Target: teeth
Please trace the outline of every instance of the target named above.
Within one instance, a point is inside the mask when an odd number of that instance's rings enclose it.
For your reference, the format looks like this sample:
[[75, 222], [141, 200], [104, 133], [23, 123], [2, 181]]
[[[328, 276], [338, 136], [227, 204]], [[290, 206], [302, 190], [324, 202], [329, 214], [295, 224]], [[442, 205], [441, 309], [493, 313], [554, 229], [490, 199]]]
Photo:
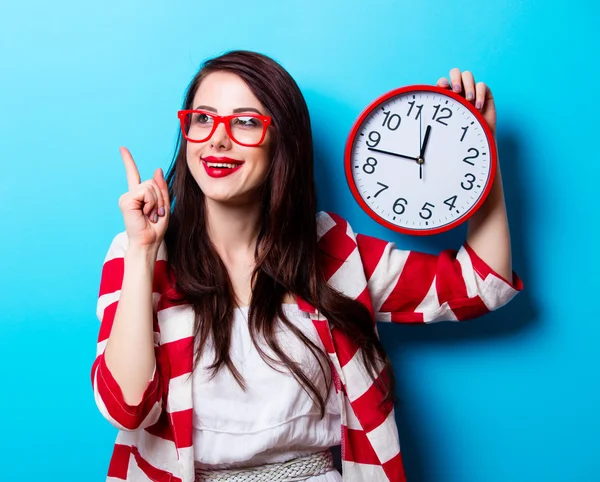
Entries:
[[220, 163], [216, 163], [206, 162], [207, 166], [213, 168], [234, 168], [238, 166], [236, 164]]

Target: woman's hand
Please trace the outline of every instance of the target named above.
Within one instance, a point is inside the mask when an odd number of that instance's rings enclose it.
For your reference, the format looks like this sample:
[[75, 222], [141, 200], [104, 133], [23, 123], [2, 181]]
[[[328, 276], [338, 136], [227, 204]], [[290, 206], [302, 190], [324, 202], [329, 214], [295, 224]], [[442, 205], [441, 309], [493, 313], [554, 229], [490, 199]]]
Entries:
[[119, 199], [119, 206], [122, 212], [129, 241], [129, 245], [133, 247], [158, 250], [167, 228], [170, 214], [170, 203], [167, 184], [160, 168], [156, 170], [152, 179], [142, 182], [136, 165], [128, 149], [121, 147], [120, 152], [125, 166], [129, 191], [123, 194]]
[[440, 78], [437, 83], [437, 87], [447, 88], [451, 89], [456, 93], [460, 94], [473, 104], [480, 111], [495, 137], [496, 134], [496, 110], [492, 93], [490, 89], [485, 83], [481, 82], [476, 83], [473, 74], [469, 71], [462, 72], [457, 68], [452, 68], [449, 73], [450, 83], [446, 77]]

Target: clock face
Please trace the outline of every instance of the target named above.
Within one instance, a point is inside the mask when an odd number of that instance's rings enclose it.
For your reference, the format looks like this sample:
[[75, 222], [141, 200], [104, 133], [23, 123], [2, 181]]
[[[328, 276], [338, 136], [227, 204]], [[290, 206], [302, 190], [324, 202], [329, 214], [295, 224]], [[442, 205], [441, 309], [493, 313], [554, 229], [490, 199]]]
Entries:
[[392, 91], [378, 99], [368, 107], [358, 119], [348, 140], [345, 159], [346, 175], [353, 194], [364, 210], [377, 221], [391, 229], [412, 234], [433, 234], [448, 230], [465, 221], [482, 204], [490, 189], [495, 172], [496, 152], [492, 134], [481, 114], [463, 98], [446, 89], [430, 86], [411, 86]]

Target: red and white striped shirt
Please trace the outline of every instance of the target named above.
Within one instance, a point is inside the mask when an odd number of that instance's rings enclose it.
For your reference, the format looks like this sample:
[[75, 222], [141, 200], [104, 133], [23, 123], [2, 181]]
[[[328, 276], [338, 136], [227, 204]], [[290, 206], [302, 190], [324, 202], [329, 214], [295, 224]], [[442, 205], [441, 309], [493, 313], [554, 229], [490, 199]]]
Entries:
[[[192, 438], [192, 385], [194, 312], [188, 304], [172, 304], [163, 295], [171, 289], [167, 277], [167, 255], [164, 242], [159, 249], [153, 283], [154, 332], [156, 368], [140, 403], [135, 406], [128, 405], [104, 360], [104, 351], [114, 318], [123, 280], [124, 255], [128, 245], [127, 235], [124, 231], [113, 238], [103, 266], [97, 311], [101, 323], [96, 356], [91, 375], [95, 399], [100, 411], [119, 431], [108, 471], [107, 481], [194, 482], [194, 454]], [[363, 303], [373, 314], [376, 321], [402, 323], [427, 323], [445, 320], [457, 321], [478, 317], [505, 304], [522, 289], [522, 283], [514, 272], [512, 283], [495, 273], [466, 243], [458, 251], [448, 250], [435, 255], [397, 249], [394, 244], [364, 235], [355, 235], [348, 223], [338, 215], [320, 212], [317, 216], [318, 246], [326, 255], [320, 258], [329, 284], [338, 291]], [[404, 482], [405, 478], [392, 403], [379, 407], [381, 396], [361, 361], [354, 343], [337, 329], [331, 329], [326, 318], [299, 298], [298, 307], [309, 314], [331, 360], [342, 421], [342, 473], [344, 482]]]

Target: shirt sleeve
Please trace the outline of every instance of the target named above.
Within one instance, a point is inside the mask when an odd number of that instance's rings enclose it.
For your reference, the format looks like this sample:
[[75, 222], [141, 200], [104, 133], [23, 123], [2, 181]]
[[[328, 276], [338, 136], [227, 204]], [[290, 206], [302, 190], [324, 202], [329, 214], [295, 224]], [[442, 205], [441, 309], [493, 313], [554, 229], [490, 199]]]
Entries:
[[[128, 242], [126, 233], [122, 232], [115, 236], [105, 258], [102, 270], [97, 308], [97, 316], [101, 323], [98, 339], [96, 357], [91, 370], [91, 376], [95, 401], [102, 415], [118, 429], [130, 431], [150, 426], [156, 423], [162, 411], [164, 388], [160, 359], [157, 340], [159, 339], [157, 324], [156, 309], [153, 310], [154, 324], [155, 353], [157, 361], [151, 378], [139, 404], [135, 405], [130, 405], [126, 403], [119, 385], [115, 380], [105, 362], [104, 352], [114, 319], [120, 296], [123, 281], [124, 265], [124, 256]], [[158, 260], [154, 275], [156, 279], [156, 270], [160, 268]], [[153, 300], [157, 299], [157, 293], [153, 293]]]
[[522, 289], [522, 282], [514, 271], [512, 280], [506, 280], [484, 262], [466, 242], [459, 250], [446, 250], [437, 255], [398, 249], [394, 243], [388, 242], [369, 236], [359, 234], [355, 237], [367, 280], [367, 286], [373, 306], [376, 321], [384, 321], [402, 323], [425, 323], [441, 321], [460, 321], [475, 318], [504, 306]]

